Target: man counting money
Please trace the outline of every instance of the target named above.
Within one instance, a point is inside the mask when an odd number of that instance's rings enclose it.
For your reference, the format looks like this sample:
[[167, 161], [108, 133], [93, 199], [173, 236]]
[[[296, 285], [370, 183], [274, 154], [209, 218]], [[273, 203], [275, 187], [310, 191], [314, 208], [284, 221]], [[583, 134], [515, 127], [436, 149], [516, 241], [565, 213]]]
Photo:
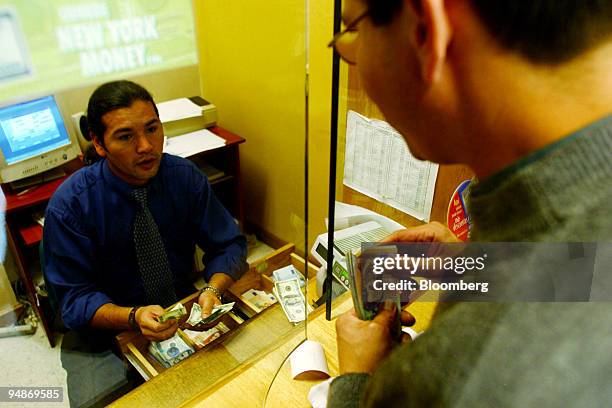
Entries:
[[[72, 331], [63, 342], [65, 351], [67, 338], [90, 351], [108, 350], [113, 333], [128, 329], [139, 330], [148, 340], [165, 340], [177, 331], [177, 319], [171, 319], [162, 323], [157, 320], [164, 308], [196, 291], [190, 279], [196, 243], [204, 250], [205, 277], [208, 283], [197, 299], [204, 317], [209, 314], [214, 306], [221, 304], [220, 295], [246, 271], [246, 241], [232, 217], [215, 196], [205, 175], [191, 161], [162, 153], [164, 134], [155, 103], [147, 90], [131, 81], [116, 81], [101, 85], [90, 97], [87, 112], [87, 129], [100, 160], [76, 172], [59, 187], [50, 201], [46, 212], [44, 234], [44, 267], [47, 283], [56, 294], [64, 323]], [[62, 360], [68, 372], [69, 392], [71, 385], [71, 363], [62, 352]], [[73, 379], [80, 386], [83, 382], [83, 363], [77, 363], [81, 371]]]

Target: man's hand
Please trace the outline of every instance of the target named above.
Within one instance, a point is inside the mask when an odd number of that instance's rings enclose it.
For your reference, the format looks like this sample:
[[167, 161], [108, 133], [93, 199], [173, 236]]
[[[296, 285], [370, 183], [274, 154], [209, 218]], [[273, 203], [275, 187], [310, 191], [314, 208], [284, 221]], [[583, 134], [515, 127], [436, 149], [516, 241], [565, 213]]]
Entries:
[[359, 319], [353, 309], [339, 317], [336, 324], [339, 366], [340, 374], [349, 373], [372, 373], [392, 349], [392, 341], [390, 333], [390, 328], [396, 317], [396, 312], [394, 308], [391, 310], [383, 310], [376, 315], [373, 320], [367, 321]]
[[[210, 316], [213, 307], [222, 304], [221, 299], [218, 298], [213, 291], [205, 290], [199, 295], [198, 302], [202, 309], [202, 319]], [[223, 294], [234, 282], [233, 278], [226, 274], [221, 272], [217, 272], [211, 276], [208, 284], [216, 289]]]
[[175, 319], [171, 319], [163, 323], [160, 323], [155, 319], [164, 313], [164, 309], [158, 305], [151, 305], [139, 308], [136, 312], [135, 319], [142, 333], [148, 340], [155, 341], [160, 341], [165, 340], [173, 336], [178, 328], [178, 321]]
[[204, 319], [210, 315], [214, 306], [217, 306], [222, 304], [220, 299], [216, 296], [214, 292], [209, 290], [204, 290], [200, 295], [198, 299], [198, 303], [202, 309], [202, 318]]
[[392, 234], [381, 241], [382, 243], [397, 242], [440, 242], [444, 243], [461, 242], [447, 227], [438, 222], [432, 222], [421, 226], [396, 231]]

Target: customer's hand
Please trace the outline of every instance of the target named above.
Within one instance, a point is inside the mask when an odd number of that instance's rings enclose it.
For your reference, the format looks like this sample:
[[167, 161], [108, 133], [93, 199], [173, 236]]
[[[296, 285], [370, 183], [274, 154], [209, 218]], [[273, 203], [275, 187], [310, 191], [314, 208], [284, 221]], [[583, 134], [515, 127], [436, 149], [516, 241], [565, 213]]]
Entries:
[[438, 222], [432, 222], [427, 224], [397, 231], [392, 234], [381, 241], [382, 243], [397, 242], [438, 242], [445, 243], [462, 242], [445, 226]]
[[354, 309], [340, 316], [336, 323], [336, 328], [339, 366], [340, 374], [349, 373], [372, 373], [392, 349], [392, 339], [390, 333], [390, 328], [394, 321], [396, 314], [395, 307], [391, 310], [383, 310], [376, 315], [373, 320], [365, 321], [358, 318]]
[[165, 340], [173, 336], [178, 328], [178, 321], [175, 319], [171, 319], [163, 323], [157, 322], [157, 317], [161, 316], [164, 312], [164, 309], [158, 305], [151, 305], [147, 306], [141, 307], [136, 311], [135, 320], [144, 336], [149, 340], [154, 341], [160, 341]]

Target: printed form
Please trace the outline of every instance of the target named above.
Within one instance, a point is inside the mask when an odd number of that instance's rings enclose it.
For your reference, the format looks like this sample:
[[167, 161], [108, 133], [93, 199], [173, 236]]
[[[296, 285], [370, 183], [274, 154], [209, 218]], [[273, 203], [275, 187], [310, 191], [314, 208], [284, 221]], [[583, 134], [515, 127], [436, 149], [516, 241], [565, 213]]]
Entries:
[[386, 122], [378, 120], [371, 120], [353, 111], [349, 111], [347, 118], [345, 160], [343, 183], [349, 187], [425, 222], [429, 222], [431, 211], [438, 168], [437, 164], [416, 159], [410, 152], [402, 136]]

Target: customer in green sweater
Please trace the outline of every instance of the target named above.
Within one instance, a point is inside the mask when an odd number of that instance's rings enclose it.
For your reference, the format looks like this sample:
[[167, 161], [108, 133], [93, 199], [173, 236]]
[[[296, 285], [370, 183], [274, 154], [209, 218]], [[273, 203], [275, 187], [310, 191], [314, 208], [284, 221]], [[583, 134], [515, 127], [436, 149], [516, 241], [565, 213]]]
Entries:
[[[612, 242], [612, 1], [502, 0], [346, 0], [343, 16], [348, 32], [335, 37], [334, 46], [343, 59], [356, 65], [364, 87], [392, 125], [403, 134], [413, 155], [441, 164], [468, 163], [479, 180], [472, 189], [468, 204], [473, 223], [472, 241]], [[338, 353], [341, 375], [331, 383], [329, 407], [368, 406], [435, 407], [596, 407], [609, 406], [612, 399], [612, 305], [608, 303], [460, 303], [438, 314], [430, 329], [415, 341], [393, 349], [389, 334], [390, 312], [382, 312], [372, 321], [360, 321], [351, 311], [337, 320]], [[400, 241], [447, 241], [452, 235], [437, 223], [414, 230], [399, 231], [393, 238]], [[597, 264], [612, 273], [612, 259], [599, 258]]]

